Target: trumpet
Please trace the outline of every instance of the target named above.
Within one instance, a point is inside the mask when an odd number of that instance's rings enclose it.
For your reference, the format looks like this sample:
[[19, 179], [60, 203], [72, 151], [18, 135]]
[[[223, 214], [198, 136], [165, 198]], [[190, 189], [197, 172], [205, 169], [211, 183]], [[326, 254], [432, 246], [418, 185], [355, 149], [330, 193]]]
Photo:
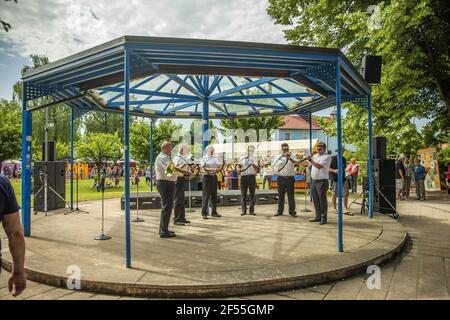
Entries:
[[167, 166], [165, 170], [165, 175], [169, 177], [170, 177], [176, 172], [176, 168], [174, 163], [172, 162], [174, 161], [170, 161]]

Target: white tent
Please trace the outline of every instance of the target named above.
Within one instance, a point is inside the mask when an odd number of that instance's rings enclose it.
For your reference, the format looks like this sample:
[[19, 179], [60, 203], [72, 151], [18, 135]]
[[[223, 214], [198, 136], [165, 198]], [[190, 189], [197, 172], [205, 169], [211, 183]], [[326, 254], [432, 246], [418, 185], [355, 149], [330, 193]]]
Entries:
[[[272, 156], [276, 155], [281, 153], [281, 144], [286, 143], [289, 145], [290, 150], [294, 155], [298, 152], [305, 154], [309, 152], [310, 142], [309, 144], [309, 139], [301, 139], [299, 140], [293, 140], [271, 141], [267, 141], [250, 143], [234, 143], [234, 158], [237, 158], [246, 154], [248, 146], [252, 145], [256, 148], [257, 156], [264, 156], [268, 154]], [[232, 143], [218, 143], [213, 145], [216, 155], [223, 155], [225, 152], [225, 159], [232, 159]], [[319, 139], [312, 139], [312, 145], [313, 149], [319, 141]]]

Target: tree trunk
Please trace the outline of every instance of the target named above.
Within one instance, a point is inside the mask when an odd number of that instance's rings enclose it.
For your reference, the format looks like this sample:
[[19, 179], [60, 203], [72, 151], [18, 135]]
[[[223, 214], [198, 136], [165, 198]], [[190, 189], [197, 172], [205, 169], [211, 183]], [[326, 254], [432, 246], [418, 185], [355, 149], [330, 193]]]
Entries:
[[441, 96], [441, 97], [446, 105], [447, 109], [447, 114], [450, 118], [450, 83], [449, 81], [441, 80], [437, 80], [436, 82], [438, 90]]

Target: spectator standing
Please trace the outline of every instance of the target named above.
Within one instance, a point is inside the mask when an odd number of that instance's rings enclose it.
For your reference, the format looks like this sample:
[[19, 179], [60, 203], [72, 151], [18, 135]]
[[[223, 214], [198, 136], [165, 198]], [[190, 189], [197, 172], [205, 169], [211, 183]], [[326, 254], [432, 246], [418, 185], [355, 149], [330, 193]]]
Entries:
[[415, 159], [414, 162], [414, 176], [415, 180], [416, 196], [416, 200], [420, 200], [424, 201], [425, 199], [425, 184], [426, 170], [424, 166], [420, 163], [420, 159]]

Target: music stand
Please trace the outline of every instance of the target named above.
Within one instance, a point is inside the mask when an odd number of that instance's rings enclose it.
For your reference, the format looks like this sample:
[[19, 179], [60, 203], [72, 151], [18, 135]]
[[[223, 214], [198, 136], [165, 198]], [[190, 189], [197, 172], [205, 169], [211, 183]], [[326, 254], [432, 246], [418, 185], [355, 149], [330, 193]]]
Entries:
[[98, 236], [93, 239], [95, 240], [99, 240], [99, 241], [111, 239], [111, 236], [105, 234], [104, 231], [104, 198], [105, 180], [105, 175], [103, 172], [100, 176], [100, 184], [102, 195], [102, 215], [101, 219], [102, 221], [101, 231], [101, 235]]
[[136, 196], [137, 194], [136, 201], [136, 218], [132, 219], [132, 222], [144, 222], [144, 219], [140, 217], [139, 216], [139, 180], [140, 180], [138, 175], [135, 180], [135, 186], [136, 184], [137, 191]]

